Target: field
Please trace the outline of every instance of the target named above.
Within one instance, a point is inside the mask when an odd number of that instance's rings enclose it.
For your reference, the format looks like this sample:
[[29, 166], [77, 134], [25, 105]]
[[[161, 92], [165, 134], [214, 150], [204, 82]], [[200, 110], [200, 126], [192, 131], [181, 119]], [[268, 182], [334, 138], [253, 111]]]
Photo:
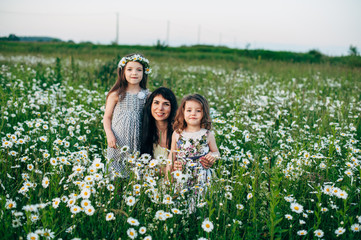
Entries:
[[[267, 60], [223, 53], [169, 53], [165, 50], [121, 46], [117, 47], [98, 46], [94, 51], [82, 51], [78, 45], [66, 48], [59, 44], [29, 45], [0, 43], [0, 91], [1, 97], [0, 146], [0, 218], [1, 222], [0, 235], [5, 239], [130, 239], [361, 239], [361, 217], [360, 189], [361, 177], [361, 69], [353, 64], [325, 62], [298, 62]], [[217, 176], [209, 186], [200, 186], [175, 194], [174, 185], [165, 183], [155, 173], [162, 161], [150, 162], [147, 156], [129, 155], [129, 164], [144, 175], [141, 179], [133, 176], [128, 180], [115, 179], [108, 173], [108, 163], [105, 158], [106, 140], [102, 122], [106, 93], [115, 80], [115, 69], [120, 56], [138, 50], [149, 59], [153, 70], [148, 85], [150, 91], [162, 85], [171, 88], [176, 94], [179, 102], [185, 94], [198, 92], [207, 98], [211, 106], [213, 128], [221, 155], [214, 167]], [[194, 209], [188, 204], [195, 190], [205, 193], [194, 202]]]

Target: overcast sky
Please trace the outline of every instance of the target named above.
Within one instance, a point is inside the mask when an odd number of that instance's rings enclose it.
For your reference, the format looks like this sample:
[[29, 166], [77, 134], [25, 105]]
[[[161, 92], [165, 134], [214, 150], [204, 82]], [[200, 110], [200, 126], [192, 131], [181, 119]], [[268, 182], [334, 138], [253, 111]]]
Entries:
[[181, 0], [177, 1], [169, 0], [97, 0], [0, 0], [0, 36], [7, 36], [12, 33], [21, 36], [47, 36], [59, 38], [65, 41], [72, 40], [76, 42], [89, 41], [95, 43], [108, 44], [116, 40], [116, 17], [119, 12], [119, 44], [131, 44], [154, 45], [158, 39], [167, 42], [172, 46], [201, 44], [222, 45], [239, 48], [244, 48], [248, 45], [251, 49], [260, 48], [272, 50], [287, 50], [299, 52], [306, 52], [312, 49], [316, 49], [327, 55], [347, 55], [350, 45], [356, 46], [360, 53], [361, 47], [361, 0]]

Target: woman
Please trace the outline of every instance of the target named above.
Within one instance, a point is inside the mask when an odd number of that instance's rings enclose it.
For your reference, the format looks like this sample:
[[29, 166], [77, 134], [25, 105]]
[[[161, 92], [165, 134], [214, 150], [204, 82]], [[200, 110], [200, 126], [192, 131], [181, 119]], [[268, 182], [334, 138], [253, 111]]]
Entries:
[[168, 149], [170, 149], [171, 143], [171, 139], [173, 131], [172, 125], [178, 107], [176, 98], [173, 92], [169, 89], [164, 87], [160, 87], [150, 94], [147, 100], [143, 109], [142, 138], [141, 150], [141, 154], [146, 153], [150, 154], [152, 158], [156, 158], [162, 155], [166, 160], [168, 157]]

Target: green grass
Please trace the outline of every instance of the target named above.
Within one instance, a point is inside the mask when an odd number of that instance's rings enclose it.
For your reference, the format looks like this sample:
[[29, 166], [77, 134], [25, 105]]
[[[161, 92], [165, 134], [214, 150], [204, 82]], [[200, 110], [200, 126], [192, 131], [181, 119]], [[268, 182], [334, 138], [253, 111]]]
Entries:
[[[0, 78], [1, 108], [0, 135], [2, 142], [0, 150], [1, 183], [0, 188], [0, 217], [4, 227], [0, 229], [0, 234], [5, 238], [27, 237], [31, 233], [44, 234], [45, 229], [53, 232], [56, 238], [109, 239], [128, 238], [128, 230], [134, 227], [140, 240], [149, 235], [154, 239], [184, 238], [190, 239], [301, 239], [297, 232], [305, 230], [307, 239], [313, 239], [316, 229], [322, 230], [325, 238], [337, 239], [335, 231], [341, 226], [346, 231], [338, 238], [347, 239], [360, 238], [360, 232], [352, 231], [361, 222], [360, 193], [361, 87], [361, 71], [352, 64], [330, 59], [324, 62], [276, 60], [241, 55], [231, 49], [199, 46], [160, 50], [143, 46], [108, 46], [65, 44], [28, 44], [0, 43]], [[163, 203], [163, 198], [174, 195], [171, 186], [162, 187], [160, 179], [154, 178], [158, 183], [152, 188], [145, 179], [112, 180], [106, 170], [107, 163], [104, 157], [106, 140], [101, 121], [105, 103], [105, 93], [115, 81], [115, 69], [120, 57], [130, 52], [142, 52], [151, 62], [153, 70], [148, 86], [151, 91], [160, 85], [170, 87], [180, 100], [186, 94], [197, 92], [205, 96], [212, 106], [213, 129], [222, 156], [214, 168], [216, 175], [194, 213], [190, 214], [186, 196], [180, 196], [171, 204]], [[81, 207], [83, 197], [78, 197], [87, 185], [93, 191], [88, 201], [94, 208], [93, 216], [89, 216], [83, 211], [72, 214], [67, 199], [76, 198], [75, 205]], [[208, 234], [201, 226], [206, 218], [213, 223], [214, 229]], [[173, 214], [164, 220], [155, 218], [160, 210]], [[303, 208], [301, 214], [291, 207], [291, 203], [299, 203]], [[132, 226], [126, 221], [130, 217], [137, 219], [140, 226]], [[153, 170], [145, 164], [140, 170], [153, 176]], [[92, 165], [99, 158], [105, 169], [97, 169]], [[137, 201], [135, 205], [128, 205], [126, 199], [132, 195]], [[114, 213], [116, 219], [109, 221], [105, 220], [108, 213]], [[330, 194], [324, 190], [330, 186], [339, 193]], [[142, 186], [139, 193], [133, 190], [138, 183]], [[142, 226], [146, 227], [145, 235], [138, 233]], [[89, 182], [86, 177], [102, 174]], [[42, 181], [48, 177], [49, 185], [44, 187]], [[171, 213], [174, 208], [181, 210], [182, 214]], [[52, 204], [60, 198], [58, 208]], [[50, 164], [55, 158], [57, 165]]]

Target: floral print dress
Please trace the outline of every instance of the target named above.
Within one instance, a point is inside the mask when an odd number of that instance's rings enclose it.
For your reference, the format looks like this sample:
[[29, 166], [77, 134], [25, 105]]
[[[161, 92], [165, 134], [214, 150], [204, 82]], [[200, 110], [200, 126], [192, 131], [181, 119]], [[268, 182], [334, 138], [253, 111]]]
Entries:
[[209, 153], [210, 149], [209, 150], [208, 140], [209, 130], [205, 129], [201, 129], [200, 131], [194, 132], [184, 132], [180, 133], [176, 144], [177, 150], [176, 159], [186, 163], [186, 173], [188, 177], [188, 187], [203, 186], [211, 180], [213, 173], [212, 169], [204, 169], [202, 165], [200, 164], [199, 159]]

